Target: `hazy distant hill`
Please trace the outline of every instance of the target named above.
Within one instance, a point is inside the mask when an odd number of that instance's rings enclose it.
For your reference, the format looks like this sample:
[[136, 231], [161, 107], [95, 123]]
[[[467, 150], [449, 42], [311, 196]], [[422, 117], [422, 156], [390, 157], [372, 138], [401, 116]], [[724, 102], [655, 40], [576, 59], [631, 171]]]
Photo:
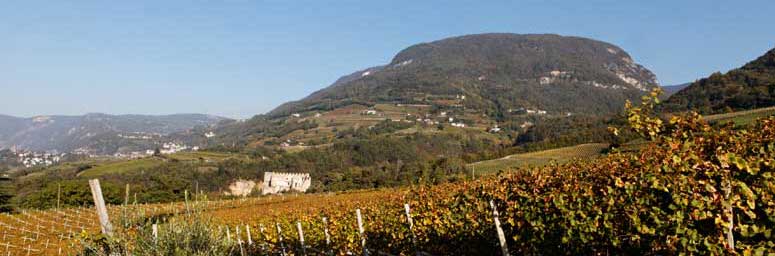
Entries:
[[417, 44], [398, 53], [390, 63], [361, 71], [345, 76], [330, 86], [314, 93], [301, 100], [284, 104], [269, 113], [270, 117], [314, 110], [329, 110], [355, 103], [369, 104], [380, 103], [434, 104], [465, 95], [465, 100], [459, 102], [462, 106], [479, 110], [484, 113], [496, 114], [511, 109], [527, 108], [558, 112], [588, 113], [593, 114], [619, 112], [626, 99], [635, 99], [658, 84], [653, 73], [636, 63], [625, 51], [615, 45], [590, 39], [546, 34], [529, 35], [509, 34], [477, 34], [450, 38], [428, 43]]
[[674, 85], [662, 86], [662, 89], [664, 90], [664, 94], [667, 98], [668, 97], [685, 88], [692, 84], [690, 83], [684, 83], [682, 84]]
[[732, 70], [724, 74], [714, 73], [709, 77], [696, 81], [686, 88], [672, 95], [664, 104], [665, 109], [669, 111], [678, 111], [695, 110], [706, 114], [766, 107], [775, 105], [775, 49], [772, 49], [759, 58], [746, 64], [740, 68]]
[[173, 133], [185, 131], [198, 126], [210, 126], [227, 119], [221, 117], [198, 114], [182, 114], [155, 116], [145, 115], [123, 115], [87, 114], [80, 116], [40, 116], [29, 118], [21, 118], [9, 116], [0, 116], [0, 148], [7, 148], [15, 145], [20, 148], [38, 151], [49, 151], [54, 150], [65, 152], [80, 149], [99, 154], [110, 154], [123, 150], [140, 150], [145, 146], [157, 142], [160, 137]]

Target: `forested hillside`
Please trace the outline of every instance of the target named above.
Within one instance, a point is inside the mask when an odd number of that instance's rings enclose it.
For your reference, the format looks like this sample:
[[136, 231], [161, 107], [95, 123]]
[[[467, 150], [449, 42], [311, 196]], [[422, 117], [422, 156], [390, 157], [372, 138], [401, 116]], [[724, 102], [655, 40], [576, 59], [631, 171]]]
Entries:
[[715, 73], [708, 77], [693, 83], [689, 86], [671, 96], [664, 104], [664, 110], [672, 112], [694, 110], [706, 114], [727, 112], [767, 107], [775, 105], [775, 49], [772, 49], [757, 59], [748, 63], [741, 67], [725, 73]]

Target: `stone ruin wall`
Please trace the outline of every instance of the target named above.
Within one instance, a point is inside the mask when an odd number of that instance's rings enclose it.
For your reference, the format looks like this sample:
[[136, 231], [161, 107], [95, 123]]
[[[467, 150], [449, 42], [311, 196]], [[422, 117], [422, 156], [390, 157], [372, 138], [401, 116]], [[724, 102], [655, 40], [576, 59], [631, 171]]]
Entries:
[[282, 193], [288, 191], [306, 192], [309, 188], [311, 184], [311, 176], [307, 173], [287, 173], [265, 172], [263, 182], [261, 185], [262, 195]]

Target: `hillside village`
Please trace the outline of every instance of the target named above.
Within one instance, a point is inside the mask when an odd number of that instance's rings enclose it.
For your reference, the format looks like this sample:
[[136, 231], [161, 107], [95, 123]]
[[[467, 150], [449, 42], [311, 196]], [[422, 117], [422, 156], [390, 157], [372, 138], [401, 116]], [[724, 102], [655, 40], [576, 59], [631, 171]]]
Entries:
[[11, 150], [17, 155], [17, 161], [27, 168], [44, 166], [50, 166], [58, 163], [68, 154], [62, 153], [57, 154], [53, 153], [45, 153], [28, 151], [20, 150]]

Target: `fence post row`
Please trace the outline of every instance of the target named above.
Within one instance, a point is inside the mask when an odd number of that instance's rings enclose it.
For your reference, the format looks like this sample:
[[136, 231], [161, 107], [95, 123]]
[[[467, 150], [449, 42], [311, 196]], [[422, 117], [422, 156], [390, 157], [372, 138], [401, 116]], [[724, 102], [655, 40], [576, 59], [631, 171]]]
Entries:
[[[104, 199], [98, 179], [90, 179], [89, 183], [93, 197], [102, 233], [111, 236], [113, 231], [108, 214]], [[506, 239], [499, 218], [499, 213], [494, 201], [490, 199], [489, 204], [492, 210], [493, 219], [502, 255], [506, 256], [510, 256]], [[404, 205], [405, 215], [411, 235], [412, 244], [416, 255], [424, 255], [419, 249], [416, 232], [414, 230], [414, 225], [410, 205], [406, 202]], [[369, 256], [369, 251], [366, 245], [366, 237], [361, 209], [356, 208], [356, 217], [358, 228], [358, 232], [362, 249], [362, 255]], [[306, 247], [302, 225], [300, 221], [296, 221], [301, 249], [301, 255], [306, 255]], [[327, 217], [322, 217], [326, 245], [330, 250], [331, 243], [331, 239], [328, 227], [328, 221]], [[282, 235], [282, 230], [279, 223], [275, 222], [282, 256], [287, 254]], [[245, 224], [245, 228], [247, 235], [247, 244], [252, 245], [253, 241], [249, 225]], [[158, 224], [152, 224], [152, 232], [155, 244], [158, 240]], [[124, 205], [128, 206], [130, 188], [127, 183], [125, 192]], [[186, 212], [190, 214], [188, 191], [185, 191], [185, 204]], [[238, 241], [242, 255], [242, 241], [239, 233], [239, 226], [235, 226]], [[230, 231], [227, 225], [226, 232], [228, 243], [232, 242]], [[264, 229], [263, 224], [260, 224], [260, 231], [263, 235]], [[57, 200], [57, 204], [59, 204], [60, 199], [58, 194]], [[265, 244], [261, 244], [263, 251]], [[64, 225], [67, 226], [67, 218]], [[731, 240], [728, 236], [727, 240]]]

